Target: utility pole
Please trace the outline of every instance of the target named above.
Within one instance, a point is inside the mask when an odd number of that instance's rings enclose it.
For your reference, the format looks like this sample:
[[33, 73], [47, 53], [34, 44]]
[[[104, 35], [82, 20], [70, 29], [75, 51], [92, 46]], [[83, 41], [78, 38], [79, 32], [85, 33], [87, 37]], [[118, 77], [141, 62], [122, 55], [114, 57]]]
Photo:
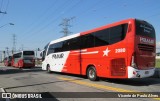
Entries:
[[22, 52], [23, 51], [23, 47], [24, 47], [22, 43], [21, 48]]
[[10, 48], [6, 47], [6, 52], [9, 57], [9, 49]]
[[13, 46], [12, 53], [13, 55], [15, 51], [16, 53], [16, 35], [14, 33], [12, 37], [13, 37]]
[[0, 61], [2, 64], [3, 59], [2, 61], [2, 51], [0, 51]]
[[64, 36], [67, 36], [73, 32], [71, 32], [69, 31], [69, 27], [71, 27], [70, 22], [70, 21], [74, 19], [76, 17], [73, 17], [69, 18], [65, 18], [63, 19], [61, 24], [58, 26], [62, 26], [62, 30], [61, 33], [64, 33]]
[[4, 60], [6, 56], [5, 55], [5, 51], [3, 51], [3, 60]]

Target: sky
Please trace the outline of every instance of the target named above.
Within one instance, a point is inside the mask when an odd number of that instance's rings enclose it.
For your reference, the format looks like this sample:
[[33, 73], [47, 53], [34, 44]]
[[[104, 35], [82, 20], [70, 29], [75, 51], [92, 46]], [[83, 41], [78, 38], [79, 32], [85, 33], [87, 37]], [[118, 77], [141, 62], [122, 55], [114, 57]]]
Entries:
[[[156, 33], [157, 52], [160, 51], [160, 8], [159, 3], [160, 5], [160, 0], [0, 0], [0, 12], [6, 12], [7, 14], [0, 13], [0, 51], [6, 50], [6, 46], [11, 50], [13, 46], [13, 34], [15, 34], [16, 48], [18, 50], [24, 49], [25, 50], [35, 50], [38, 48], [43, 49], [46, 44], [52, 40], [54, 40], [63, 36], [62, 30], [62, 26], [59, 26], [62, 22], [63, 19], [68, 18], [68, 19], [73, 18], [70, 22], [71, 27], [69, 29], [73, 34], [89, 30], [98, 27], [122, 20], [130, 18], [136, 18], [144, 20], [150, 23], [154, 26]], [[9, 23], [13, 23], [15, 25], [10, 25]]]

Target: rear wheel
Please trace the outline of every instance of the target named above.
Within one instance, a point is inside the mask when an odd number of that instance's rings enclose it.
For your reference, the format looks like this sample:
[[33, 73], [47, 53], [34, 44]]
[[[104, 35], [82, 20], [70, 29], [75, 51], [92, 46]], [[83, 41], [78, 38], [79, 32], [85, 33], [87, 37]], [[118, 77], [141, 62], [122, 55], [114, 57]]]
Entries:
[[89, 80], [93, 81], [97, 81], [98, 79], [95, 67], [94, 66], [90, 66], [87, 71], [87, 76]]
[[47, 65], [47, 72], [50, 73], [51, 73], [50, 66], [51, 65]]

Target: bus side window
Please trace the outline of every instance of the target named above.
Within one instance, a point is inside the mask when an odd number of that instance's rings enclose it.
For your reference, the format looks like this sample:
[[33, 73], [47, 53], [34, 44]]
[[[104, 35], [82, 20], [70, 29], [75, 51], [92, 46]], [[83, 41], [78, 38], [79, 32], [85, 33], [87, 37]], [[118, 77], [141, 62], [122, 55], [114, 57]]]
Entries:
[[109, 45], [110, 36], [109, 31], [109, 29], [106, 29], [92, 33], [94, 35], [95, 39], [95, 47], [106, 45]]
[[95, 42], [94, 41], [94, 36], [92, 34], [89, 34], [81, 36], [81, 41], [80, 39], [81, 43], [81, 49], [94, 47]]
[[74, 38], [69, 40], [69, 44], [70, 50], [76, 50], [80, 48], [80, 44], [79, 40], [80, 42], [79, 38]]
[[110, 28], [110, 44], [113, 44], [118, 42], [124, 39], [126, 35], [127, 29], [128, 24], [127, 26], [127, 24], [124, 24], [120, 25]]
[[[49, 47], [47, 55], [52, 54], [50, 53], [54, 53], [55, 48], [54, 50], [54, 44], [51, 44]], [[43, 53], [43, 55], [44, 55], [44, 54]]]
[[56, 43], [53, 45], [54, 53], [58, 52], [62, 52], [63, 50], [62, 45], [63, 47], [63, 42], [60, 42]]

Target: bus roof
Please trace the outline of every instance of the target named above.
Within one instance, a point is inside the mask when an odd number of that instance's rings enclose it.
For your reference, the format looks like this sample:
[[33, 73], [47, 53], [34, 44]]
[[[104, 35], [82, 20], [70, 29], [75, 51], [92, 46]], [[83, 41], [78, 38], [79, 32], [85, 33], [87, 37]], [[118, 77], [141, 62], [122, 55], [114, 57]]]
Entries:
[[80, 33], [76, 33], [78, 34], [75, 34], [64, 37], [51, 41], [50, 44], [52, 44], [66, 40], [80, 36]]

